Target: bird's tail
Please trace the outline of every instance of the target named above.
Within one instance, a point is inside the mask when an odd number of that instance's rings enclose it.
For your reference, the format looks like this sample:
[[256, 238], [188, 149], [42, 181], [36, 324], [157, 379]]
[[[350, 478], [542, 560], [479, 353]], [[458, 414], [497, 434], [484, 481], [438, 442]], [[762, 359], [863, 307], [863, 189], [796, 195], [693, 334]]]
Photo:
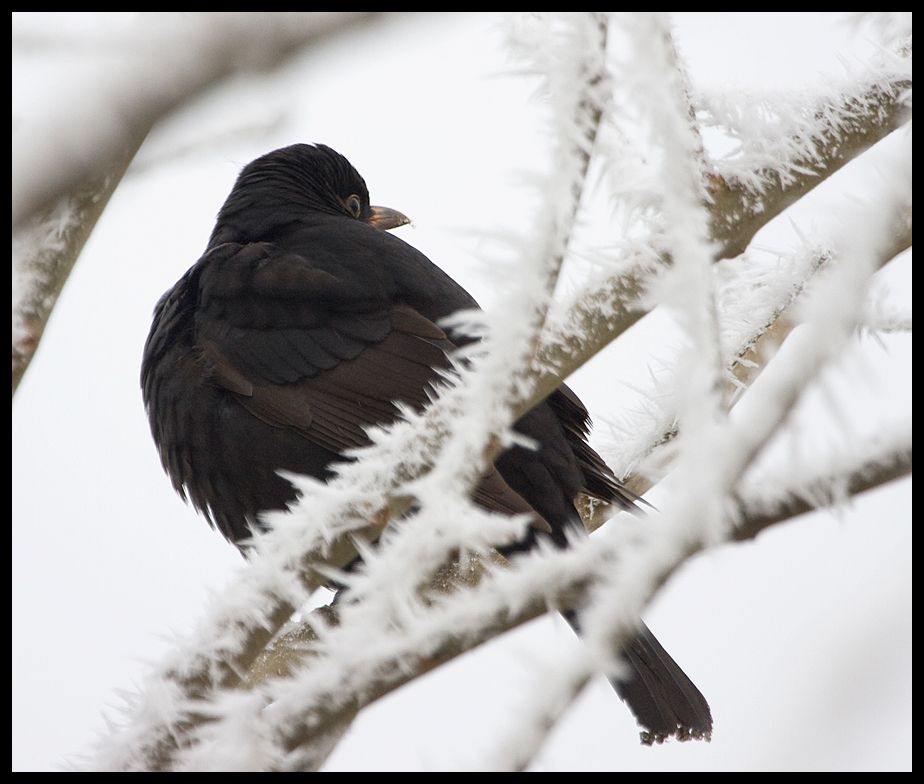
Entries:
[[[639, 620], [639, 627], [635, 636], [622, 651], [627, 673], [622, 678], [612, 678], [611, 683], [618, 694], [629, 707], [643, 731], [640, 736], [644, 744], [660, 743], [672, 736], [682, 741], [693, 739], [710, 739], [713, 724], [710, 708], [702, 694], [661, 645], [645, 624]], [[563, 615], [575, 631], [579, 632], [578, 618], [574, 611], [566, 611]]]

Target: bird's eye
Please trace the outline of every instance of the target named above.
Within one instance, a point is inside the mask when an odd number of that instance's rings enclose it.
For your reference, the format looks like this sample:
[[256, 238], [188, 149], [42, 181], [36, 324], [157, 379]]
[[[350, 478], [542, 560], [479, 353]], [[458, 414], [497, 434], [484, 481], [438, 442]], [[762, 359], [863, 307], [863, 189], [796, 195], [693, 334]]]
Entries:
[[360, 198], [355, 194], [348, 197], [345, 203], [348, 209], [355, 218], [359, 218], [360, 216], [362, 205]]

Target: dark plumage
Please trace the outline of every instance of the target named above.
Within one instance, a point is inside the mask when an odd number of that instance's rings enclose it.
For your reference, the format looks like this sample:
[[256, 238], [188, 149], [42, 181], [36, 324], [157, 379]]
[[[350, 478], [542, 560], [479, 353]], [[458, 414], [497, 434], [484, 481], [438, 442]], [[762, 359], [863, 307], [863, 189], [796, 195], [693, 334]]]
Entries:
[[[344, 157], [324, 146], [296, 145], [267, 154], [245, 167], [220, 212], [205, 254], [158, 303], [142, 361], [142, 393], [162, 463], [178, 492], [193, 503], [227, 539], [240, 544], [248, 538], [261, 510], [283, 509], [297, 497], [292, 485], [278, 474], [279, 469], [324, 479], [345, 450], [368, 443], [364, 428], [398, 418], [395, 400], [418, 408], [426, 405], [454, 348], [470, 339], [438, 325], [459, 309], [478, 307], [470, 295], [418, 251], [385, 231], [408, 222], [399, 212], [370, 206], [366, 183]], [[574, 393], [563, 385], [515, 425], [539, 446], [534, 451], [515, 446], [501, 455], [474, 494], [477, 502], [498, 512], [533, 512], [535, 522], [527, 538], [505, 552], [529, 549], [540, 535], [566, 547], [566, 530], [583, 530], [572, 502], [581, 490], [628, 509], [635, 501], [586, 442], [589, 415]], [[644, 626], [626, 653], [632, 676], [614, 684], [644, 727], [656, 737], [709, 735], [712, 721], [706, 701]]]

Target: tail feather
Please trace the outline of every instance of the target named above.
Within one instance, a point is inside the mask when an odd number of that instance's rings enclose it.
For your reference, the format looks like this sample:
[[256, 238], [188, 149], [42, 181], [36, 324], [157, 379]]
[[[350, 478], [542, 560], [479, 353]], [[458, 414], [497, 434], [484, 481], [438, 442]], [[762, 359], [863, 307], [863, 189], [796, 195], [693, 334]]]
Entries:
[[622, 679], [611, 679], [613, 687], [630, 708], [643, 729], [642, 739], [646, 744], [660, 743], [672, 735], [679, 740], [710, 739], [713, 724], [710, 708], [704, 696], [670, 656], [643, 622], [637, 634], [624, 650], [624, 656], [631, 671]]
[[[709, 706], [702, 694], [661, 645], [645, 624], [640, 621], [636, 636], [624, 647], [623, 656], [628, 672], [623, 677], [611, 679], [611, 683], [619, 696], [629, 707], [643, 731], [641, 735], [642, 742], [649, 745], [662, 742], [671, 736], [680, 740], [701, 739], [710, 740], [713, 722]], [[575, 631], [579, 633], [579, 622], [575, 611], [567, 611], [562, 614]]]

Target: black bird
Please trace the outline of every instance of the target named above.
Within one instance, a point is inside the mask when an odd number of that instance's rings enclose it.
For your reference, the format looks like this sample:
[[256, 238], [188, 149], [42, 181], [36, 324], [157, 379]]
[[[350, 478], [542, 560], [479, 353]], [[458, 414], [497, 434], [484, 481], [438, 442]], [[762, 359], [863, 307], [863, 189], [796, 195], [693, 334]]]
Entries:
[[[294, 145], [269, 153], [245, 166], [218, 217], [205, 253], [157, 304], [142, 363], [141, 381], [144, 401], [161, 461], [177, 492], [195, 506], [229, 540], [241, 546], [259, 526], [259, 512], [284, 509], [298, 497], [292, 485], [278, 474], [279, 469], [326, 479], [345, 450], [368, 444], [365, 428], [397, 419], [396, 401], [420, 408], [427, 404], [455, 348], [471, 339], [439, 325], [446, 316], [478, 305], [466, 291], [417, 250], [385, 231], [409, 222], [400, 212], [370, 205], [366, 183], [345, 158], [326, 146]], [[514, 425], [538, 446], [534, 449], [514, 446], [501, 455], [474, 493], [475, 501], [496, 512], [531, 512], [535, 522], [525, 540], [503, 550], [506, 554], [529, 549], [542, 536], [565, 548], [567, 532], [584, 530], [573, 503], [580, 491], [629, 509], [635, 500], [586, 442], [590, 417], [580, 401], [564, 384]], [[644, 729], [645, 741], [710, 736], [712, 721], [707, 701], [642, 623], [638, 635], [625, 650], [628, 676], [613, 683]], [[576, 613], [566, 613], [571, 624], [577, 626]]]

